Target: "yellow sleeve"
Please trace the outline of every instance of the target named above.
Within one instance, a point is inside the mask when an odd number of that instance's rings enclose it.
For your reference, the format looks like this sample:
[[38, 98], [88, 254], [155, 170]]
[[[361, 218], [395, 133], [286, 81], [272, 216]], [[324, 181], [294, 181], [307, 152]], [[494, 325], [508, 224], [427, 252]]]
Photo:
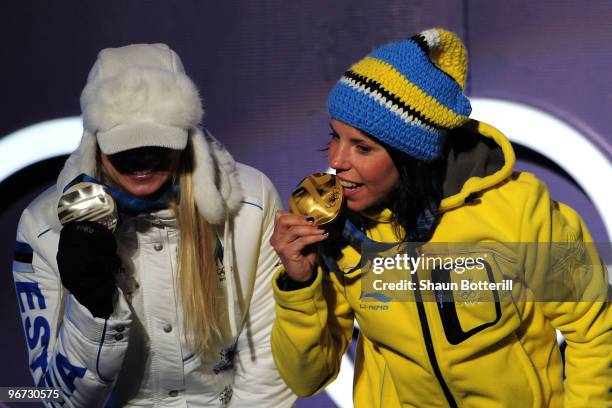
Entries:
[[543, 243], [554, 243], [548, 248], [559, 248], [577, 247], [583, 250], [582, 265], [560, 264], [554, 255], [542, 256], [542, 250], [531, 250], [525, 260], [526, 277], [537, 285], [551, 285], [551, 278], [529, 276], [529, 270], [557, 274], [559, 269], [570, 268], [569, 273], [563, 274], [566, 286], [577, 290], [572, 299], [580, 301], [564, 301], [558, 296], [554, 299], [542, 303], [542, 308], [551, 325], [561, 331], [567, 341], [565, 368], [566, 372], [564, 408], [612, 406], [612, 315], [610, 311], [608, 295], [608, 279], [606, 267], [602, 262], [590, 235], [580, 216], [568, 206], [552, 201], [544, 184], [532, 176], [534, 180], [531, 184], [531, 193], [527, 199], [522, 218], [520, 243], [538, 243], [540, 249]]
[[318, 268], [316, 279], [310, 286], [292, 291], [282, 291], [277, 284], [278, 277], [285, 271], [281, 268], [273, 279], [274, 294], [276, 302], [276, 319], [273, 326], [271, 340], [273, 357], [281, 375], [293, 392], [302, 397], [313, 395], [322, 389], [336, 378], [340, 368], [341, 359], [351, 341], [353, 328], [354, 313], [343, 293], [336, 288], [322, 269]]

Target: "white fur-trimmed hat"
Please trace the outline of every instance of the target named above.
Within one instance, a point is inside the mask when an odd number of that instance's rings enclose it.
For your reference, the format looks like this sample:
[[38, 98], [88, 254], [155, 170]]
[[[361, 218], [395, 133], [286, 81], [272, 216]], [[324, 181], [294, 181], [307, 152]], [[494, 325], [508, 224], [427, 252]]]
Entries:
[[210, 224], [221, 225], [239, 210], [243, 194], [235, 161], [229, 153], [209, 132], [198, 127], [203, 114], [203, 110], [196, 86], [185, 74], [183, 66], [177, 54], [164, 44], [136, 44], [123, 47], [102, 50], [89, 75], [87, 84], [81, 95], [84, 131], [81, 142], [65, 163], [57, 181], [57, 190], [60, 196], [68, 184], [81, 174], [95, 176], [97, 172], [97, 154], [98, 146], [105, 155], [144, 146], [157, 146], [175, 149], [183, 149], [191, 142], [193, 165], [193, 192], [198, 211]]
[[181, 150], [186, 147], [189, 130], [197, 127], [204, 113], [197, 88], [185, 72], [179, 56], [165, 44], [135, 44], [117, 48], [108, 48], [101, 51], [89, 74], [87, 82], [81, 96], [81, 105], [84, 129], [96, 135], [99, 147], [104, 154], [111, 154], [139, 147], [156, 146]]

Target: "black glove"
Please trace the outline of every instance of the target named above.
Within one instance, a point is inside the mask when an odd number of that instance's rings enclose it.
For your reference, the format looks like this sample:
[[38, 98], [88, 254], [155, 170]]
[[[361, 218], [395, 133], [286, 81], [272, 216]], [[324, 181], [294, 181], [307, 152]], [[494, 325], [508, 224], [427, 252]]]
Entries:
[[57, 261], [62, 283], [71, 294], [96, 317], [107, 318], [113, 311], [113, 299], [116, 288], [115, 279], [113, 273], [117, 272], [121, 265], [121, 261], [116, 252], [117, 246], [112, 232], [105, 227], [98, 223], [85, 221], [67, 223], [61, 230], [58, 248]]

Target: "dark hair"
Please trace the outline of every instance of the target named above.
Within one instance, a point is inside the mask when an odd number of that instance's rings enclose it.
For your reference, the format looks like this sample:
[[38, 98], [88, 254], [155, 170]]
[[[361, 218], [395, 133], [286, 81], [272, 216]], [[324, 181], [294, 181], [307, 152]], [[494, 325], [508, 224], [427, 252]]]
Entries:
[[417, 217], [424, 211], [430, 210], [434, 215], [442, 199], [442, 185], [444, 177], [446, 154], [443, 154], [441, 158], [431, 162], [419, 160], [379, 141], [388, 152], [399, 174], [399, 183], [398, 187], [390, 198], [389, 207], [393, 214], [392, 221], [397, 238], [403, 241], [411, 240], [423, 242], [429, 240], [436, 222], [432, 222], [425, 231], [419, 230], [416, 236], [410, 237], [409, 233], [417, 228]]

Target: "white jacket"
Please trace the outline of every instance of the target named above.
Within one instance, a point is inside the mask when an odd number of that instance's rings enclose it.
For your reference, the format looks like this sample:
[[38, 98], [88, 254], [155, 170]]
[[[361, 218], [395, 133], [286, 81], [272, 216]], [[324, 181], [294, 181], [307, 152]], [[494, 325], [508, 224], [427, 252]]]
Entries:
[[[80, 147], [68, 160], [55, 188], [48, 189], [24, 210], [18, 228], [14, 276], [28, 348], [30, 368], [36, 385], [62, 389], [66, 407], [122, 406], [207, 407], [224, 405], [258, 407], [284, 407], [293, 405], [295, 397], [281, 379], [273, 363], [269, 339], [275, 313], [271, 285], [274, 269], [280, 263], [269, 243], [273, 228], [275, 210], [282, 208], [278, 194], [268, 179], [260, 172], [245, 165], [229, 163], [231, 171], [216, 178], [235, 177], [242, 187], [240, 200], [217, 231], [224, 250], [223, 262], [232, 333], [236, 339], [236, 353], [223, 356], [194, 357], [185, 344], [177, 281], [177, 259], [178, 233], [171, 209], [126, 219], [116, 233], [123, 270], [116, 275], [119, 288], [113, 315], [107, 320], [95, 317], [62, 287], [56, 261], [59, 233], [56, 209], [60, 192], [68, 181], [90, 164], [85, 156], [91, 155], [92, 136], [85, 133]], [[219, 171], [223, 172], [229, 155], [209, 138], [205, 140]]]

